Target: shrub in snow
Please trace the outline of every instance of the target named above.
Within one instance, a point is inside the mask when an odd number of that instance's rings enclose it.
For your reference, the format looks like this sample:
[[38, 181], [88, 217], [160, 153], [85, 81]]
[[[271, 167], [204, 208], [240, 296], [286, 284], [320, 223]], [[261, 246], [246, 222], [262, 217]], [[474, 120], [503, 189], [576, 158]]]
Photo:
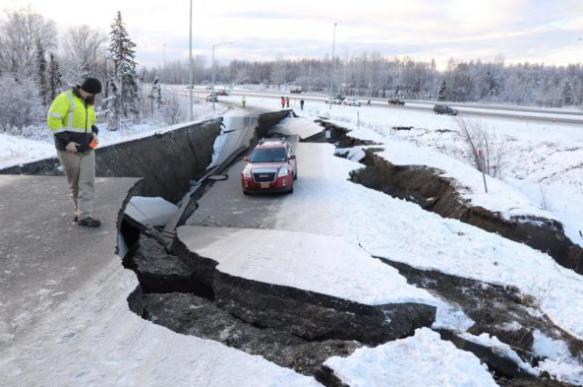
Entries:
[[186, 120], [186, 113], [183, 105], [175, 94], [173, 94], [167, 97], [162, 106], [161, 113], [164, 122], [169, 125], [173, 125], [182, 122]]
[[503, 156], [504, 154], [503, 143], [497, 141], [496, 135], [491, 131], [484, 128], [481, 122], [463, 118], [458, 118], [456, 121], [460, 129], [460, 134], [467, 147], [467, 151], [472, 162], [475, 167], [482, 172], [495, 177], [500, 175], [501, 171]]
[[28, 126], [41, 124], [43, 122], [46, 112], [40, 97], [34, 80], [30, 79], [19, 79], [17, 82], [12, 75], [5, 74], [0, 77], [0, 131], [15, 134], [20, 134], [21, 128]]

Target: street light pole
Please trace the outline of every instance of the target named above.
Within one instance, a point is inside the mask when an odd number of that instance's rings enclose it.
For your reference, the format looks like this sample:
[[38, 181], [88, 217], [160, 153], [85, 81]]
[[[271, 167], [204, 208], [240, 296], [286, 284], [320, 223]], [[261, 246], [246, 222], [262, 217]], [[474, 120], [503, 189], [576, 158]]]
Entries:
[[[212, 45], [212, 49], [211, 62], [212, 60], [211, 67], [211, 78], [212, 80], [211, 89], [214, 94], [215, 84], [215, 49], [220, 46], [232, 44], [232, 42], [220, 42], [222, 43], [217, 43]], [[215, 109], [215, 102], [213, 97], [213, 112]]]
[[193, 102], [193, 70], [192, 47], [192, 8], [193, 10], [192, 0], [190, 0], [189, 24], [189, 113], [190, 121], [194, 121]]
[[211, 75], [212, 81], [212, 89], [214, 92], [215, 82], [215, 51], [216, 47], [233, 44], [232, 43], [234, 42], [228, 41], [230, 42], [225, 42], [217, 43], [212, 45], [212, 56], [211, 54], [212, 60], [211, 69], [212, 77]]
[[333, 87], [333, 83], [335, 68], [335, 37], [336, 27], [338, 23], [334, 21], [333, 28], [333, 32], [332, 53], [332, 62], [331, 67], [330, 82], [330, 86], [329, 109], [331, 109], [332, 105]]

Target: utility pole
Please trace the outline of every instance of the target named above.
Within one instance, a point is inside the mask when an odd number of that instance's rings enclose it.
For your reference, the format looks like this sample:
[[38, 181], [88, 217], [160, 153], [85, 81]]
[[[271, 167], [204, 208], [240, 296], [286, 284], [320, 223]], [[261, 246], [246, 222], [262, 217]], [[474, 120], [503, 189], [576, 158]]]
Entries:
[[[215, 84], [215, 49], [220, 46], [232, 44], [234, 42], [222, 42], [220, 43], [214, 44], [212, 45], [211, 66], [211, 76], [212, 82], [211, 89], [214, 94]], [[215, 103], [213, 98], [213, 110], [215, 110]]]
[[194, 121], [193, 102], [193, 70], [192, 47], [192, 8], [193, 10], [192, 0], [190, 0], [189, 24], [189, 113], [190, 121]]
[[329, 106], [330, 111], [332, 106], [333, 87], [333, 83], [335, 68], [335, 37], [336, 27], [338, 23], [334, 21], [333, 28], [333, 32], [332, 53], [332, 62], [331, 66], [330, 83], [330, 89]]

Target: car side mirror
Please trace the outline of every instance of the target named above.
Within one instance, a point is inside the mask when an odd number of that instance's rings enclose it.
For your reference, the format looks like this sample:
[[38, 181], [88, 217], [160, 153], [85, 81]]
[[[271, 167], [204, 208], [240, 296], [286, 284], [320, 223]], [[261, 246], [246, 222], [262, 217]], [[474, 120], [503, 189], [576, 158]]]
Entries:
[[295, 160], [296, 158], [296, 156], [294, 155], [292, 155], [288, 158], [291, 160]]
[[242, 159], [246, 162], [250, 162], [250, 160], [249, 156], [246, 156]]

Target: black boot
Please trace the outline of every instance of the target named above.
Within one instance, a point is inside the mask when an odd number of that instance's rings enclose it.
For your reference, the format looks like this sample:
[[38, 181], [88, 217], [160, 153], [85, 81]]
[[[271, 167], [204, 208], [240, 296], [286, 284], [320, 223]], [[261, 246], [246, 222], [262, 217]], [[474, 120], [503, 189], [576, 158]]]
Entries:
[[81, 219], [80, 219], [77, 224], [80, 226], [84, 227], [88, 227], [93, 228], [100, 227], [101, 223], [99, 220], [89, 217]]

